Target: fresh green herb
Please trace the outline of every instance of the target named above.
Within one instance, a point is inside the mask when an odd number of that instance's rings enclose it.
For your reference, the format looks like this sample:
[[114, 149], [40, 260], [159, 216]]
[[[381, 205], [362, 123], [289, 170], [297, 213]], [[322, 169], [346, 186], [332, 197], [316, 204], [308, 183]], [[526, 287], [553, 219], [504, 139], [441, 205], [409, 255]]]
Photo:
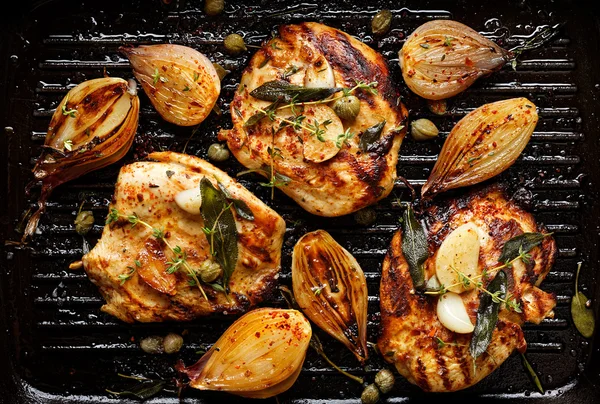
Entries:
[[528, 253], [535, 247], [541, 243], [543, 239], [551, 235], [553, 233], [524, 233], [520, 235], [512, 238], [504, 244], [498, 261], [504, 263], [515, 260], [515, 258], [521, 258], [526, 264], [531, 257]]
[[[131, 224], [131, 228], [133, 228], [139, 224], [151, 230], [153, 237], [163, 242], [166, 246], [174, 255], [169, 262], [174, 263], [178, 262], [185, 254], [179, 246], [173, 247], [166, 238], [164, 230], [155, 228], [148, 223], [142, 220], [134, 213], [129, 215], [121, 214], [116, 208], [112, 208], [110, 211], [106, 221], [107, 225], [117, 222], [122, 218]], [[201, 286], [194, 269], [193, 270], [185, 258], [176, 268], [184, 267], [190, 277], [194, 279], [198, 288], [205, 299], [208, 299], [204, 291]], [[137, 267], [141, 267], [141, 263], [136, 260], [134, 262]], [[167, 273], [168, 271], [171, 266], [167, 268]], [[122, 281], [121, 277], [118, 278]]]
[[266, 66], [269, 61], [271, 60], [270, 56], [266, 56], [263, 60], [258, 67], [260, 69], [261, 69]]
[[120, 281], [120, 285], [123, 285], [127, 280], [131, 279], [135, 272], [136, 272], [136, 268], [132, 266], [127, 266], [128, 272], [118, 275], [118, 280]]
[[319, 121], [315, 119], [313, 124], [307, 124], [307, 128], [311, 133], [312, 135], [316, 136], [319, 141], [324, 142], [327, 140], [322, 136], [326, 133], [327, 127], [328, 125], [332, 123], [332, 121], [328, 119], [323, 122], [324, 123], [319, 123]]
[[282, 78], [284, 79], [288, 78], [299, 71], [299, 69], [298, 67], [294, 65], [290, 65], [283, 73], [283, 74]]
[[344, 144], [348, 144], [349, 146], [349, 140], [355, 135], [351, 132], [351, 128], [347, 128], [345, 132], [337, 136], [336, 145], [340, 150]]
[[516, 70], [517, 62], [517, 58], [525, 51], [539, 48], [546, 44], [559, 33], [561, 29], [564, 25], [564, 23], [559, 23], [552, 26], [550, 26], [543, 29], [529, 40], [523, 44], [515, 46], [509, 51], [512, 56], [511, 67], [512, 65], [513, 70]]
[[452, 41], [455, 39], [451, 37], [445, 37], [444, 46], [450, 47], [452, 45]]
[[69, 151], [72, 151], [73, 143], [74, 142], [70, 139], [63, 141], [64, 149], [65, 149]]
[[[279, 101], [275, 101], [263, 109], [258, 109], [244, 124], [244, 129], [255, 125], [259, 122], [264, 118], [268, 116], [271, 121], [274, 121], [276, 118], [275, 112], [280, 103]], [[239, 115], [241, 119], [242, 118], [241, 111]]]
[[325, 287], [325, 285], [320, 285], [322, 286], [312, 288], [312, 290], [315, 296], [320, 296], [320, 295], [322, 291]]
[[403, 215], [402, 232], [402, 251], [408, 264], [410, 273], [413, 283], [414, 289], [423, 289], [425, 286], [425, 280], [424, 263], [428, 256], [427, 236], [425, 230], [420, 222], [416, 218], [412, 206], [408, 205]]
[[456, 342], [447, 342], [436, 336], [435, 339], [437, 343], [437, 348], [440, 349], [446, 346], [453, 346], [462, 347], [467, 346]]
[[318, 100], [322, 100], [341, 90], [341, 88], [309, 88], [295, 85], [283, 80], [274, 80], [265, 83], [253, 90], [250, 94], [254, 97], [258, 99], [272, 102], [277, 101], [289, 102], [295, 97], [297, 102], [305, 102]]
[[420, 46], [425, 49], [429, 49], [430, 48], [429, 44], [425, 43], [421, 43]]
[[544, 390], [542, 386], [539, 378], [535, 371], [527, 360], [524, 354], [522, 352], [521, 354], [521, 358], [522, 356], [523, 363], [526, 369], [532, 378], [537, 388], [541, 394], [544, 394]]
[[153, 80], [153, 84], [155, 85], [157, 84], [159, 80], [163, 83], [169, 82], [168, 81], [168, 79], [160, 75], [158, 68], [155, 68], [154, 72], [152, 76]]
[[225, 187], [221, 182], [216, 182], [219, 188], [229, 202], [233, 203], [233, 206], [239, 216], [247, 220], [252, 221], [254, 220], [254, 216], [252, 211], [248, 205], [242, 200], [233, 197], [229, 191]]
[[166, 170], [166, 174], [168, 178], [171, 178], [175, 173], [175, 172], [170, 170]]
[[593, 310], [588, 305], [588, 299], [584, 293], [578, 290], [578, 280], [581, 267], [581, 261], [577, 268], [575, 284], [575, 294], [572, 298], [571, 303], [571, 315], [576, 328], [585, 338], [591, 338], [595, 328], [595, 320]]
[[440, 61], [444, 61], [446, 57], [446, 54], [443, 54], [441, 57]]
[[246, 85], [244, 84], [240, 84], [237, 91], [238, 91], [239, 94], [243, 93], [246, 87]]
[[202, 198], [201, 212], [205, 226], [211, 230], [211, 234], [205, 234], [209, 242], [212, 254], [223, 270], [223, 284], [226, 290], [229, 290], [228, 283], [231, 276], [235, 269], [238, 258], [238, 247], [237, 243], [238, 235], [236, 224], [233, 214], [230, 208], [233, 204], [228, 202], [224, 193], [213, 186], [211, 182], [205, 176], [201, 181], [200, 186], [201, 200]]
[[274, 41], [271, 41], [270, 45], [268, 45], [272, 48], [270, 49], [277, 50], [281, 50], [281, 48], [277, 45], [277, 41], [273, 40]]
[[475, 156], [477, 157], [472, 157], [467, 160], [467, 162], [471, 168], [473, 166], [475, 161], [479, 160], [483, 157], [481, 156]]
[[[194, 72], [193, 77], [193, 81], [196, 82], [197, 82], [198, 78], [199, 78], [199, 74], [198, 72]], [[158, 73], [157, 69], [156, 71], [155, 69], [155, 73]], [[156, 85], [156, 82], [155, 83]]]
[[68, 109], [67, 104], [68, 106], [68, 99], [69, 101], [68, 94], [65, 99], [65, 103], [61, 106], [62, 114], [65, 116], [75, 117], [77, 112], [75, 109]]
[[469, 348], [470, 353], [474, 360], [486, 351], [491, 341], [492, 335], [497, 323], [501, 300], [505, 298], [507, 293], [507, 281], [505, 271], [499, 270], [491, 282], [487, 285], [487, 289], [491, 294], [484, 294], [480, 299], [475, 328], [473, 332]]
[[190, 91], [190, 87], [186, 85], [185, 86], [183, 90], [185, 92], [186, 92]]
[[131, 387], [126, 390], [120, 391], [114, 391], [106, 389], [108, 393], [118, 396], [129, 396], [134, 397], [141, 400], [146, 400], [157, 394], [163, 390], [166, 384], [165, 380], [159, 380], [151, 379], [140, 377], [130, 376], [118, 374], [120, 376], [128, 379], [132, 379], [138, 381], [139, 383]]
[[368, 128], [360, 135], [359, 148], [361, 151], [365, 152], [373, 150], [374, 145], [380, 140], [381, 134], [386, 123], [386, 121], [384, 120]]

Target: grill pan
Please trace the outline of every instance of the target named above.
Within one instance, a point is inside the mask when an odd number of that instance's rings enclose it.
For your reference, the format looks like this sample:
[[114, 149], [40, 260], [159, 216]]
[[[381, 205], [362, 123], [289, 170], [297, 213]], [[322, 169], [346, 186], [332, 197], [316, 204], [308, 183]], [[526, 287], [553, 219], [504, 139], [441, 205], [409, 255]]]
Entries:
[[[37, 234], [27, 247], [3, 246], [0, 263], [0, 403], [95, 403], [130, 402], [109, 396], [105, 391], [122, 383], [117, 372], [171, 380], [176, 356], [150, 356], [139, 350], [138, 341], [147, 335], [186, 332], [184, 349], [177, 356], [191, 365], [221, 334], [234, 319], [221, 315], [185, 323], [139, 324], [127, 325], [99, 311], [103, 301], [83, 271], [70, 271], [67, 265], [82, 256], [85, 241], [75, 233], [73, 221], [82, 199], [94, 213], [97, 222], [85, 240], [93, 247], [99, 236], [120, 165], [139, 159], [151, 150], [181, 150], [190, 138], [186, 153], [204, 157], [219, 128], [231, 126], [228, 108], [243, 69], [253, 52], [234, 58], [223, 55], [222, 38], [230, 32], [244, 33], [247, 43], [259, 45], [278, 24], [315, 20], [339, 28], [361, 39], [387, 57], [395, 83], [399, 85], [411, 117], [432, 118], [443, 134], [434, 142], [416, 143], [407, 138], [402, 145], [397, 172], [418, 188], [427, 177], [448, 132], [463, 115], [484, 103], [512, 97], [526, 96], [539, 107], [540, 120], [529, 144], [516, 164], [496, 180], [508, 183], [516, 198], [555, 234], [559, 250], [556, 263], [542, 287], [557, 294], [556, 318], [523, 327], [529, 348], [527, 355], [547, 391], [539, 395], [516, 354], [474, 388], [436, 398], [452, 401], [481, 399], [508, 402], [596, 403], [600, 401], [600, 354], [593, 341], [582, 338], [573, 327], [569, 310], [577, 261], [584, 261], [580, 282], [585, 293], [593, 297], [594, 312], [600, 312], [596, 274], [598, 270], [600, 145], [599, 136], [600, 36], [598, 16], [583, 2], [545, 1], [466, 2], [420, 1], [392, 2], [336, 1], [292, 3], [284, 0], [226, 1], [226, 13], [213, 19], [204, 15], [200, 0], [146, 1], [89, 1], [48, 0], [37, 2], [21, 1], [4, 7], [0, 49], [1, 127], [0, 146], [1, 240], [20, 240], [15, 230], [23, 213], [35, 203], [40, 187], [34, 187], [30, 198], [23, 194], [53, 111], [70, 86], [104, 74], [128, 78], [133, 76], [127, 60], [116, 51], [119, 46], [170, 42], [192, 46], [228, 69], [219, 103], [224, 116], [208, 118], [190, 140], [192, 129], [173, 126], [162, 120], [142, 93], [140, 123], [134, 146], [123, 161], [58, 187], [51, 197]], [[424, 102], [404, 88], [396, 57], [405, 37], [423, 22], [436, 18], [452, 18], [467, 24], [509, 49], [528, 37], [540, 25], [567, 21], [561, 33], [545, 48], [525, 53], [516, 72], [508, 66], [449, 101], [449, 112], [441, 118], [430, 113]], [[357, 258], [367, 277], [369, 289], [369, 340], [376, 340], [379, 314], [378, 287], [382, 261], [401, 212], [392, 195], [375, 206], [379, 219], [369, 227], [356, 226], [351, 216], [325, 219], [312, 217], [279, 191], [273, 201], [254, 178], [239, 181], [286, 218], [281, 283], [290, 285], [291, 248], [303, 233], [323, 227]], [[293, 388], [278, 397], [280, 403], [358, 402], [363, 387], [333, 371], [314, 351], [309, 351], [302, 373]], [[375, 357], [363, 369], [340, 344], [317, 330], [329, 355], [342, 368], [371, 380], [384, 363]], [[392, 31], [381, 40], [370, 35], [370, 18], [383, 7], [394, 11]], [[395, 390], [384, 399], [393, 403], [432, 398], [398, 376]], [[184, 402], [239, 401], [234, 396], [186, 390]], [[165, 390], [149, 403], [178, 403], [175, 391]], [[218, 166], [233, 176], [243, 168], [233, 157]], [[393, 195], [407, 198], [405, 186], [399, 181]], [[282, 299], [276, 296], [267, 304], [282, 306]]]

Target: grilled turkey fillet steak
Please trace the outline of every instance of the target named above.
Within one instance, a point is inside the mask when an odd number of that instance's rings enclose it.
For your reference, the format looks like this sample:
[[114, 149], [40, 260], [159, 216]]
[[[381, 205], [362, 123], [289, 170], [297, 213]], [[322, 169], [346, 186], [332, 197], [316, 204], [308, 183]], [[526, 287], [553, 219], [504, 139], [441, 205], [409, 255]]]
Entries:
[[[398, 153], [405, 131], [406, 110], [399, 100], [399, 95], [394, 87], [384, 58], [365, 44], [343, 32], [318, 23], [280, 26], [279, 36], [270, 40], [254, 55], [244, 73], [231, 105], [233, 129], [221, 131], [218, 139], [227, 141], [229, 149], [243, 165], [270, 178], [272, 168], [276, 178], [275, 185], [309, 212], [321, 216], [340, 216], [356, 211], [385, 197], [391, 192], [396, 176]], [[279, 109], [273, 121], [268, 116], [256, 124], [245, 128], [244, 123], [260, 109], [266, 108], [271, 102], [254, 98], [250, 92], [263, 84], [275, 80], [285, 80], [292, 84], [305, 87], [352, 88], [359, 81], [365, 83], [377, 82], [377, 95], [359, 89], [353, 93], [360, 101], [360, 111], [354, 121], [343, 121], [332, 110], [332, 103]], [[281, 118], [291, 120], [299, 116], [306, 116], [302, 123], [305, 127], [329, 120], [328, 133], [332, 138], [319, 140], [305, 129], [288, 126], [281, 128]], [[386, 120], [379, 139], [365, 151], [359, 150], [359, 143], [365, 130]], [[338, 136], [348, 130], [353, 135], [347, 142], [335, 145]]]
[[[502, 308], [488, 350], [476, 359], [476, 367], [469, 352], [470, 334], [453, 333], [441, 324], [436, 315], [437, 296], [414, 291], [407, 263], [402, 251], [402, 231], [398, 231], [394, 236], [383, 264], [380, 289], [381, 321], [382, 332], [378, 342], [378, 347], [388, 362], [394, 363], [400, 374], [426, 391], [443, 392], [464, 389], [476, 383], [500, 366], [516, 349], [523, 352], [527, 349], [521, 326], [525, 322], [540, 323], [544, 318], [553, 316], [553, 309], [556, 303], [553, 295], [537, 288], [551, 269], [556, 251], [555, 241], [547, 236], [540, 245], [532, 249], [530, 263], [525, 265], [520, 259], [514, 263], [511, 269], [504, 268], [508, 282], [508, 290], [521, 305], [522, 314]], [[425, 262], [426, 279], [435, 275], [435, 259], [440, 246], [451, 231], [468, 222], [476, 225], [480, 243], [479, 269], [497, 267], [500, 253], [505, 242], [525, 232], [545, 232], [544, 228], [536, 224], [532, 215], [524, 211], [506, 198], [501, 187], [494, 186], [432, 207], [425, 212], [424, 217], [428, 232], [429, 257]], [[460, 295], [467, 309], [471, 322], [475, 324], [480, 295], [476, 288]], [[490, 280], [497, 274], [489, 272]]]
[[[167, 247], [152, 236], [152, 230], [140, 224], [133, 227], [125, 219], [106, 226], [98, 243], [83, 259], [84, 268], [92, 282], [98, 286], [106, 301], [102, 310], [127, 322], [149, 322], [169, 320], [183, 321], [217, 312], [241, 312], [261, 301], [272, 291], [280, 269], [280, 257], [285, 224], [280, 216], [225, 173], [202, 159], [174, 152], [162, 152], [148, 155], [150, 161], [138, 162], [124, 166], [120, 171], [111, 207], [126, 215], [134, 214], [155, 228], [163, 230], [170, 245], [180, 247], [187, 253], [187, 260], [192, 268], [198, 268], [211, 257], [209, 244], [202, 230], [204, 223], [201, 215], [189, 213], [179, 207], [173, 199], [182, 190], [197, 189], [202, 178], [207, 177], [216, 187], [218, 180], [234, 198], [244, 201], [252, 211], [255, 220], [247, 220], [234, 213], [238, 235], [238, 257], [237, 264], [229, 282], [231, 291], [228, 297], [206, 285], [202, 286], [209, 300], [204, 299], [197, 286], [190, 286], [187, 274], [183, 269], [169, 275], [166, 270], [173, 254]], [[129, 273], [129, 268], [136, 268], [131, 278], [123, 282], [118, 276]]]

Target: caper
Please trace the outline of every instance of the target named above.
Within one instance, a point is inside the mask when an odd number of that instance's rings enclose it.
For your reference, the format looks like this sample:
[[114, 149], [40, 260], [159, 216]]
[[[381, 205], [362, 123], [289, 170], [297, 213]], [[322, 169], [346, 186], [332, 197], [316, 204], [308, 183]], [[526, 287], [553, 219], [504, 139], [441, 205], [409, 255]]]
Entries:
[[200, 277], [203, 282], [208, 283], [213, 282], [221, 276], [223, 272], [221, 266], [217, 263], [211, 260], [207, 260], [202, 263], [200, 270]]
[[393, 389], [395, 382], [395, 378], [392, 372], [388, 369], [382, 369], [376, 374], [375, 379], [375, 383], [381, 392], [385, 394], [389, 393]]
[[216, 143], [210, 145], [207, 154], [208, 158], [213, 161], [218, 162], [223, 162], [229, 158], [229, 152], [225, 145]]
[[204, 10], [207, 15], [211, 16], [215, 16], [222, 13], [222, 12], [224, 8], [224, 0], [205, 0]]
[[94, 217], [92, 211], [80, 211], [77, 215], [75, 222], [75, 228], [77, 233], [81, 235], [86, 235], [94, 224]]
[[150, 354], [159, 354], [164, 351], [163, 344], [163, 337], [159, 336], [150, 336], [145, 338], [140, 341], [140, 346], [143, 351]]
[[432, 139], [438, 136], [439, 132], [438, 128], [436, 127], [434, 123], [427, 119], [419, 119], [412, 122], [411, 125], [411, 134], [414, 140], [420, 141]]
[[392, 15], [391, 11], [387, 10], [381, 10], [374, 16], [371, 23], [372, 33], [375, 35], [383, 35], [387, 33], [390, 28], [393, 15]]
[[215, 69], [220, 80], [224, 80], [222, 79], [230, 72], [217, 63], [212, 63], [212, 64]]
[[446, 113], [447, 109], [447, 104], [446, 100], [428, 100], [428, 107], [431, 112], [437, 115], [443, 115]]
[[355, 96], [352, 95], [341, 98], [334, 102], [333, 107], [334, 112], [338, 115], [341, 119], [350, 121], [354, 120], [357, 116], [360, 110], [360, 100]]
[[247, 50], [243, 37], [237, 34], [231, 34], [224, 38], [224, 45], [227, 52], [231, 55], [235, 56]]
[[378, 402], [380, 397], [379, 391], [377, 387], [373, 384], [369, 384], [363, 391], [361, 395], [361, 402], [364, 404], [374, 404]]
[[371, 208], [364, 208], [354, 213], [354, 219], [357, 224], [365, 226], [372, 225], [370, 224], [374, 223], [377, 217], [377, 214], [375, 210]]
[[174, 333], [169, 333], [164, 337], [163, 344], [163, 348], [165, 353], [170, 354], [178, 352], [181, 348], [183, 344], [183, 340], [182, 336]]

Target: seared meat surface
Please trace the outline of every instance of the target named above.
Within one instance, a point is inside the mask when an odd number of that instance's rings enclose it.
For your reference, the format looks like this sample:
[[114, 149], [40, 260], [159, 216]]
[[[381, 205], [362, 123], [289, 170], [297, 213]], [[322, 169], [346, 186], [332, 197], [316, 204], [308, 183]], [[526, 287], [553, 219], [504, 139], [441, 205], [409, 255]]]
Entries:
[[[279, 36], [270, 40], [253, 57], [242, 78], [231, 105], [233, 130], [220, 131], [219, 139], [227, 141], [230, 150], [243, 165], [269, 178], [275, 173], [275, 185], [309, 212], [321, 216], [340, 216], [356, 211], [387, 196], [393, 188], [399, 148], [405, 132], [406, 109], [399, 101], [399, 96], [392, 84], [384, 58], [366, 45], [343, 32], [318, 23], [280, 26]], [[271, 103], [254, 97], [249, 93], [263, 84], [275, 80], [284, 80], [292, 84], [305, 87], [352, 88], [359, 82], [368, 83], [377, 82], [375, 95], [363, 89], [352, 92], [360, 101], [360, 110], [355, 120], [340, 120], [332, 110], [332, 103], [301, 105], [276, 110], [273, 119], [263, 118], [257, 125], [244, 126], [250, 117]], [[315, 136], [305, 129], [282, 125], [282, 118], [292, 121], [300, 115], [305, 116], [304, 127], [330, 121], [327, 131], [331, 138], [317, 140]], [[365, 130], [382, 122], [386, 122], [380, 136], [366, 151], [358, 148]], [[347, 141], [334, 144], [345, 131], [353, 135]], [[338, 91], [333, 97], [339, 97], [343, 93]]]
[[[192, 268], [200, 268], [203, 262], [211, 258], [210, 246], [203, 231], [204, 223], [201, 215], [190, 213], [175, 203], [175, 195], [184, 190], [199, 189], [199, 183], [205, 176], [216, 186], [219, 181], [233, 197], [246, 203], [254, 215], [253, 222], [234, 214], [238, 235], [238, 261], [229, 283], [231, 290], [228, 297], [223, 293], [203, 284], [203, 289], [209, 299], [205, 300], [197, 286], [190, 286], [188, 274], [181, 270], [169, 274], [167, 269], [174, 253], [152, 235], [152, 230], [140, 224], [133, 227], [125, 219], [105, 226], [101, 239], [95, 247], [83, 257], [84, 267], [90, 279], [96, 284], [107, 301], [102, 310], [127, 322], [149, 322], [169, 320], [183, 321], [215, 313], [229, 313], [242, 312], [263, 300], [272, 290], [280, 269], [280, 257], [285, 224], [281, 217], [226, 174], [202, 159], [172, 152], [162, 152], [149, 155], [151, 161], [139, 162], [124, 166], [120, 171], [111, 207], [126, 215], [135, 214], [153, 227], [163, 230], [170, 246], [179, 246], [186, 253], [188, 262]], [[129, 272], [128, 267], [136, 269], [130, 279], [123, 281], [118, 277]]]
[[[554, 240], [547, 236], [541, 244], [530, 251], [531, 259], [527, 265], [520, 260], [504, 270], [507, 274], [509, 291], [520, 305], [522, 310], [520, 314], [501, 306], [498, 322], [487, 351], [478, 357], [475, 364], [469, 352], [469, 346], [472, 334], [460, 334], [450, 331], [441, 324], [436, 314], [437, 296], [414, 291], [409, 269], [401, 248], [403, 235], [401, 229], [394, 236], [383, 265], [380, 289], [382, 333], [377, 344], [385, 359], [395, 365], [400, 374], [426, 391], [442, 392], [464, 389], [478, 382], [502, 364], [516, 349], [523, 352], [527, 349], [521, 326], [525, 322], [539, 323], [545, 318], [553, 316], [553, 309], [556, 303], [554, 296], [537, 288], [553, 265], [556, 249]], [[476, 226], [480, 244], [478, 265], [480, 269], [497, 267], [502, 247], [506, 241], [525, 232], [546, 232], [544, 228], [536, 223], [532, 215], [524, 211], [506, 198], [501, 187], [493, 186], [468, 195], [437, 204], [426, 211], [423, 216], [428, 232], [429, 256], [425, 263], [426, 279], [434, 276], [436, 254], [445, 238], [456, 228], [467, 223], [472, 223]], [[460, 295], [464, 302], [471, 322], [475, 324], [481, 294], [476, 288]], [[489, 273], [488, 279], [495, 277], [496, 271]]]

